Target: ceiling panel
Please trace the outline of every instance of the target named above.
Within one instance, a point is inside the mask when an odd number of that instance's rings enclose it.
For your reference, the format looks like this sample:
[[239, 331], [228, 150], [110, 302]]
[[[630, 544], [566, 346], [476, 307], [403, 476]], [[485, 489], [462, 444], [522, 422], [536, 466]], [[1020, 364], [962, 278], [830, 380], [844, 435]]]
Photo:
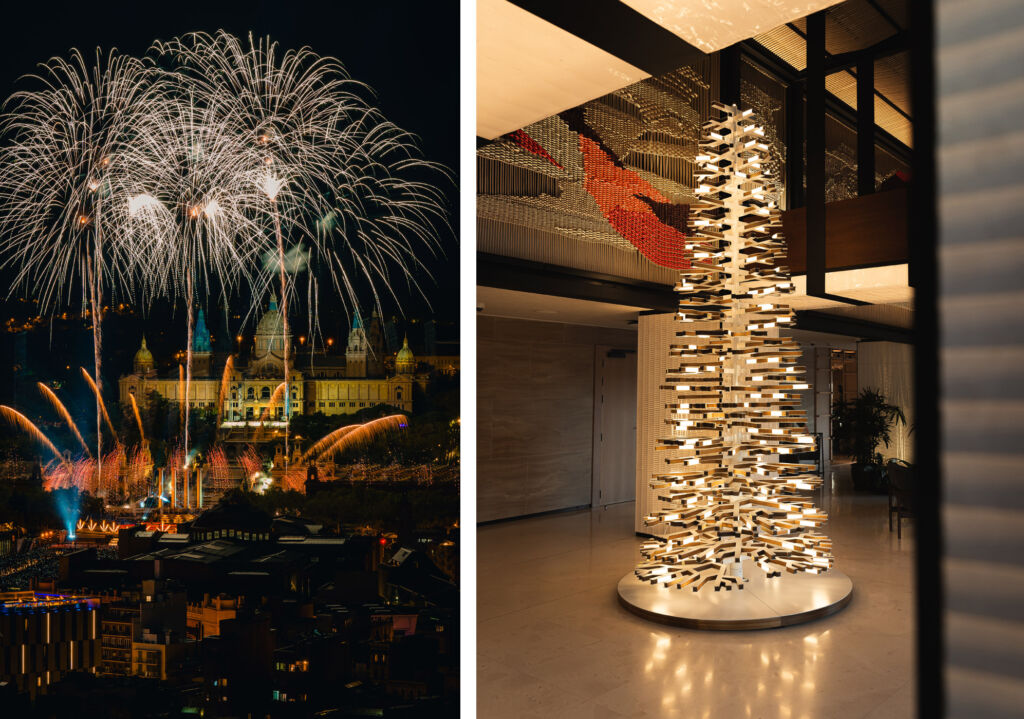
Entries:
[[806, 49], [803, 37], [790, 27], [784, 24], [754, 38], [760, 44], [798, 71], [806, 69]]
[[826, 51], [831, 54], [838, 54], [862, 49], [875, 44], [898, 32], [886, 19], [873, 8], [867, 0], [847, 0], [829, 11], [826, 16]]
[[568, 32], [504, 0], [479, 0], [477, 8], [477, 135], [492, 139], [646, 78], [648, 74]]
[[879, 59], [875, 62], [874, 75], [875, 88], [906, 113], [910, 115], [909, 81], [909, 52], [904, 52]]
[[478, 314], [485, 316], [507, 317], [540, 321], [635, 330], [638, 313], [646, 310], [643, 308], [510, 290], [481, 286], [477, 286]]
[[[826, 18], [826, 46], [830, 54], [854, 51], [877, 43], [898, 32], [897, 28], [867, 0], [847, 0], [828, 11]], [[909, 52], [904, 52], [880, 58], [875, 62], [875, 89], [889, 101], [891, 105], [880, 97], [875, 97], [875, 119], [878, 126], [908, 146], [912, 144], [912, 122], [904, 115], [910, 115], [909, 98]], [[806, 68], [806, 45], [801, 32], [806, 32], [806, 19], [801, 17], [792, 23], [792, 28], [785, 24], [753, 38], [799, 72]], [[856, 79], [855, 71], [842, 71], [826, 76], [826, 90], [853, 109], [857, 107]], [[879, 6], [897, 25], [901, 18], [905, 19], [905, 0], [892, 0]]]
[[909, 147], [912, 147], [913, 134], [911, 121], [879, 97], [875, 96], [875, 123]]
[[837, 4], [840, 0], [732, 0], [622, 0], [622, 2], [704, 52], [714, 52], [799, 18]]

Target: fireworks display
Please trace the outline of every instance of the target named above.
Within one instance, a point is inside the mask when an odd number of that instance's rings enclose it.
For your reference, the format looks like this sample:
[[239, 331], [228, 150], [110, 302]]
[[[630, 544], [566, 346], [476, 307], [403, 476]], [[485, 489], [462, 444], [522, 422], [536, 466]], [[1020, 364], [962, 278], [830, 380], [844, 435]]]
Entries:
[[[244, 144], [237, 154], [239, 179], [251, 185], [236, 190], [242, 198], [255, 191], [259, 200], [253, 205], [259, 218], [269, 221], [275, 244], [264, 256], [274, 258], [264, 268], [277, 274], [281, 302], [285, 418], [291, 417], [290, 380], [289, 303], [295, 292], [294, 276], [310, 261], [315, 273], [327, 273], [342, 299], [356, 306], [352, 272], [366, 279], [379, 306], [378, 286], [390, 292], [391, 272], [395, 270], [411, 285], [416, 285], [416, 270], [426, 274], [416, 250], [436, 250], [434, 225], [444, 219], [442, 196], [434, 185], [410, 179], [411, 172], [440, 168], [421, 159], [413, 137], [385, 120], [364, 98], [370, 89], [351, 79], [338, 60], [319, 56], [307, 48], [282, 53], [276, 43], [250, 35], [247, 42], [222, 31], [215, 34], [195, 33], [154, 45], [155, 52], [189, 80], [194, 102], [209, 110], [208, 122]], [[289, 433], [285, 426], [285, 465], [289, 460]], [[309, 336], [315, 336], [315, 313], [310, 312]]]
[[[0, 120], [0, 134], [13, 140], [0, 148], [0, 267], [15, 271], [11, 292], [21, 288], [36, 298], [43, 313], [71, 305], [76, 291], [80, 293], [80, 306], [89, 308], [92, 321], [95, 377], [101, 386], [102, 312], [105, 290], [130, 294], [136, 269], [143, 259], [133, 244], [123, 242], [122, 228], [114, 217], [123, 188], [130, 185], [133, 169], [125, 160], [124, 150], [135, 137], [150, 132], [153, 107], [160, 83], [141, 59], [97, 50], [92, 62], [75, 49], [68, 60], [55, 57], [40, 65], [38, 73], [26, 79], [36, 88], [18, 91], [7, 101], [7, 111]], [[99, 428], [102, 404], [97, 391], [96, 423]], [[97, 457], [102, 456], [102, 432], [97, 431]]]
[[84, 367], [80, 367], [81, 374], [88, 384], [95, 396], [103, 418], [108, 428], [116, 443], [119, 440], [117, 434], [109, 415], [99, 387]]
[[282, 381], [275, 389], [271, 396], [268, 404], [264, 407], [258, 420], [261, 425], [269, 419], [274, 407], [280, 404], [284, 395], [286, 385]]
[[134, 393], [129, 393], [129, 396], [133, 411], [134, 416], [139, 430], [140, 441], [145, 444], [145, 432], [136, 399]]
[[223, 411], [232, 373], [234, 369], [234, 361], [233, 356], [229, 355], [223, 372], [218, 398], [216, 426], [220, 427], [223, 415]]
[[59, 461], [63, 461], [63, 457], [56, 447], [37, 426], [21, 413], [14, 409], [5, 405], [0, 405], [0, 416], [11, 425], [23, 430], [37, 441], [45, 446]]
[[[307, 452], [304, 458], [315, 458], [319, 460], [325, 460], [345, 450], [364, 445], [387, 433], [407, 427], [408, 421], [404, 415], [390, 415], [364, 423], [340, 428], [346, 432], [337, 430], [315, 444]], [[324, 442], [333, 437], [330, 441]]]
[[37, 385], [41, 393], [43, 394], [65, 422], [81, 445], [86, 454], [91, 457], [90, 451], [78, 428], [67, 409], [54, 392], [42, 382], [38, 382]]
[[[10, 293], [21, 291], [37, 301], [43, 314], [79, 307], [92, 321], [94, 368], [80, 371], [96, 400], [96, 448], [92, 453], [68, 410], [54, 392], [40, 382], [40, 390], [85, 451], [80, 459], [66, 460], [37, 426], [14, 408], [0, 407], [2, 418], [43, 444], [56, 458], [43, 469], [47, 488], [70, 487], [133, 500], [150, 492], [154, 467], [136, 397], [129, 395], [141, 445], [122, 447], [103, 399], [102, 330], [104, 304], [120, 300], [144, 309], [160, 297], [184, 304], [187, 328], [186, 358], [178, 373], [179, 439], [168, 442], [165, 463], [175, 478], [194, 457], [189, 424], [196, 311], [217, 296], [225, 305], [238, 296], [252, 298], [247, 318], [272, 289], [281, 293], [283, 377], [259, 421], [283, 403], [285, 419], [284, 487], [302, 489], [302, 470], [289, 471], [288, 421], [291, 417], [289, 304], [308, 302], [310, 347], [315, 345], [319, 287], [329, 287], [346, 307], [356, 308], [356, 287], [368, 287], [379, 309], [382, 296], [398, 300], [392, 285], [418, 289], [428, 273], [421, 258], [439, 252], [438, 231], [448, 231], [443, 191], [424, 178], [448, 179], [447, 170], [422, 158], [416, 138], [388, 121], [372, 103], [372, 90], [351, 78], [339, 61], [305, 49], [284, 52], [268, 38], [240, 39], [222, 32], [191, 34], [155, 44], [144, 59], [96, 50], [94, 58], [76, 51], [44, 63], [7, 102], [0, 123], [0, 268], [14, 274]], [[263, 461], [251, 445], [230, 460], [216, 439], [204, 450], [208, 482], [218, 490], [237, 485], [231, 475], [262, 473]], [[406, 424], [398, 415], [337, 430], [304, 455], [325, 459]], [[219, 427], [235, 362], [227, 359], [216, 408]], [[103, 423], [114, 438], [113, 451], [103, 452]], [[306, 273], [305, 294], [296, 291], [301, 273]]]

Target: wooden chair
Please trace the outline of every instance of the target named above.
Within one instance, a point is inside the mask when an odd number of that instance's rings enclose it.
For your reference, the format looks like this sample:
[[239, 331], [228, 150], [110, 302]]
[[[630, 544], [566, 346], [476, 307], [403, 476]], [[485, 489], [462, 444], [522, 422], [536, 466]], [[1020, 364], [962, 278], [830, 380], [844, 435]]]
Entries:
[[889, 530], [892, 531], [893, 525], [893, 515], [896, 515], [896, 522], [898, 538], [901, 539], [901, 523], [903, 518], [911, 518], [915, 517], [916, 497], [916, 474], [913, 466], [903, 460], [891, 459], [886, 465], [889, 489]]

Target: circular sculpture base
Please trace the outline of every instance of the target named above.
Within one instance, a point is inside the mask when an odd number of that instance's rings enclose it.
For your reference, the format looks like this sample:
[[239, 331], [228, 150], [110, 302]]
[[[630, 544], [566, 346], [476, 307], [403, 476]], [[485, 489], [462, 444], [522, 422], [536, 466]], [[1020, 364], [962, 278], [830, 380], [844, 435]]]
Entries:
[[651, 621], [689, 628], [711, 630], [749, 630], [781, 627], [811, 621], [836, 613], [846, 606], [852, 598], [853, 584], [848, 576], [834, 568], [824, 574], [786, 574], [769, 580], [752, 561], [743, 562], [743, 574], [750, 579], [741, 589], [715, 591], [708, 586], [696, 593], [690, 589], [667, 588], [639, 580], [632, 570], [619, 581], [617, 590], [620, 604], [629, 611]]

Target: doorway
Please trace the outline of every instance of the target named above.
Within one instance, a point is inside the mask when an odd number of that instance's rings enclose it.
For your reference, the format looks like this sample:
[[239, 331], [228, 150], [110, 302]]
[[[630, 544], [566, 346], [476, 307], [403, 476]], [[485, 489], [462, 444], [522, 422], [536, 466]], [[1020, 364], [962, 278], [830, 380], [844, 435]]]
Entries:
[[594, 445], [592, 477], [592, 506], [596, 507], [636, 500], [637, 354], [635, 350], [626, 350], [605, 346], [596, 346], [595, 351], [594, 423]]

